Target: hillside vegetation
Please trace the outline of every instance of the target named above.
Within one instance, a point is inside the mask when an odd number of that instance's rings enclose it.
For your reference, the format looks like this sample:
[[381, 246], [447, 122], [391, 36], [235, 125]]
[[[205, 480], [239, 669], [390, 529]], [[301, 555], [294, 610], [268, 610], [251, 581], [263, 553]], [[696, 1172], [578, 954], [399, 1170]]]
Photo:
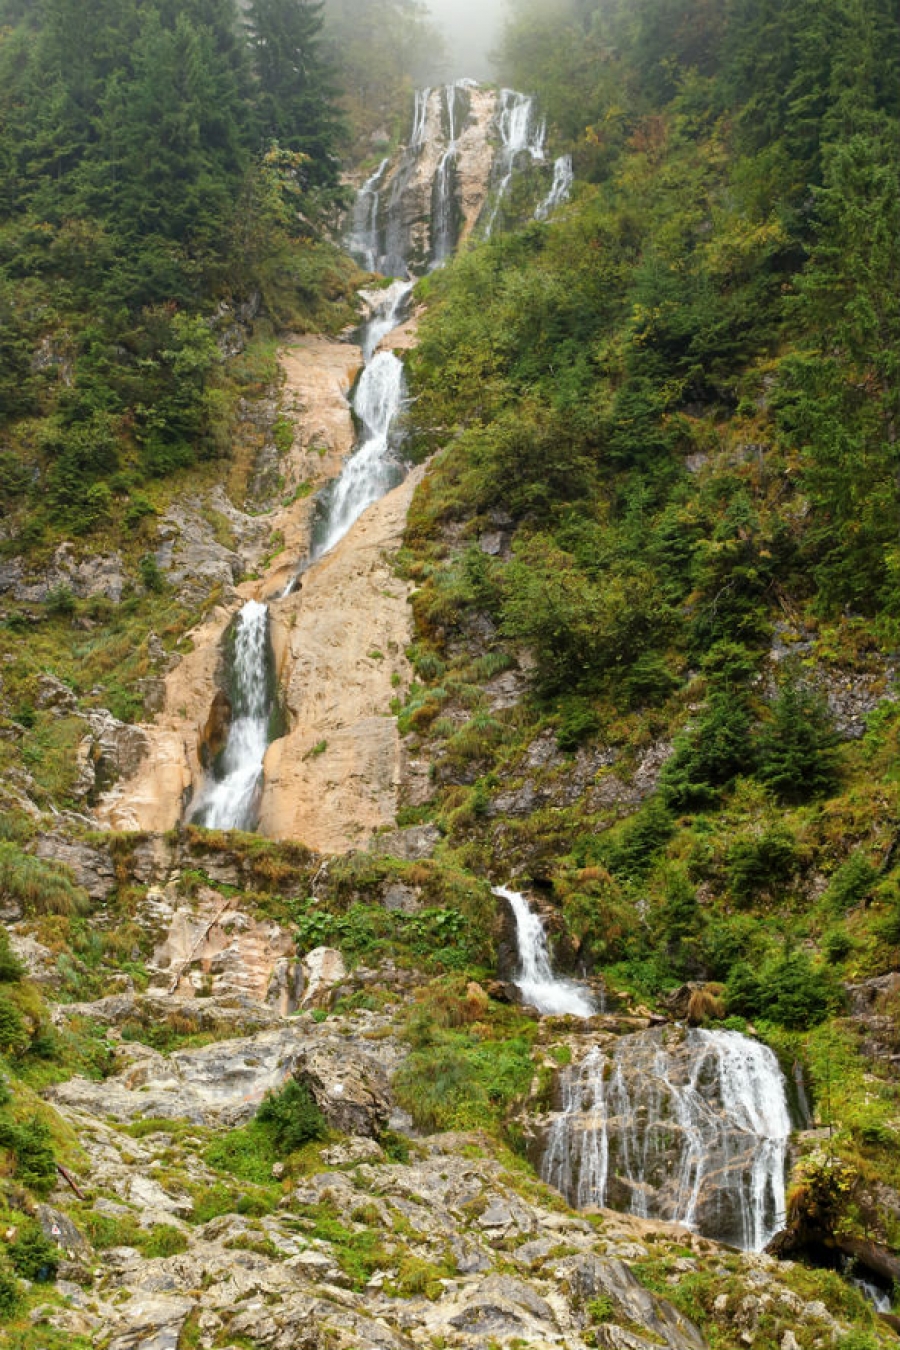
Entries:
[[896, 668], [900, 292], [897, 56], [888, 4], [517, 6], [503, 43], [506, 79], [541, 92], [560, 150], [571, 150], [580, 180], [573, 202], [550, 224], [532, 222], [474, 249], [421, 286], [429, 304], [413, 359], [415, 449], [436, 459], [409, 521], [407, 569], [417, 581], [417, 685], [401, 718], [434, 766], [436, 813], [456, 861], [501, 880], [512, 874], [544, 889], [560, 913], [560, 953], [648, 1000], [687, 980], [709, 982], [712, 1015], [750, 1019], [789, 1055], [807, 1055], [816, 1093], [826, 1095], [849, 1152], [875, 1178], [896, 1147], [896, 1087], [857, 1062], [844, 985], [895, 970], [900, 956]]

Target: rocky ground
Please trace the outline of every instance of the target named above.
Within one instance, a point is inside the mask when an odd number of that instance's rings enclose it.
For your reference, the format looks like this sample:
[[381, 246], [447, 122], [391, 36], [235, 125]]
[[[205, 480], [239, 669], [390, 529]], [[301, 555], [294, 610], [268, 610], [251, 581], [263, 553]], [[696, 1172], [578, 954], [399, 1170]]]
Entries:
[[[137, 842], [128, 867], [147, 887], [133, 918], [152, 946], [143, 993], [128, 987], [93, 1001], [56, 1005], [56, 1025], [100, 1028], [110, 1057], [105, 1078], [73, 1076], [44, 1091], [70, 1144], [67, 1161], [78, 1196], [62, 1181], [37, 1212], [43, 1228], [66, 1253], [56, 1282], [30, 1311], [33, 1326], [103, 1350], [359, 1350], [363, 1347], [492, 1350], [533, 1347], [700, 1350], [705, 1346], [789, 1350], [831, 1347], [839, 1339], [850, 1308], [859, 1317], [861, 1302], [838, 1277], [726, 1248], [670, 1223], [641, 1221], [606, 1210], [578, 1213], [539, 1180], [525, 1159], [482, 1130], [422, 1135], [398, 1104], [392, 1084], [409, 1051], [406, 1020], [412, 994], [426, 992], [424, 975], [386, 960], [348, 971], [338, 952], [324, 947], [300, 952], [286, 929], [249, 913], [240, 893], [241, 865], [229, 852], [208, 855], [206, 885], [186, 884], [198, 859], [176, 842], [148, 837]], [[305, 1084], [329, 1124], [328, 1137], [278, 1157], [267, 1154], [253, 1129], [262, 1098], [292, 1079]], [[94, 893], [100, 924], [115, 884], [106, 848], [86, 843], [69, 848], [68, 861]], [[537, 1029], [535, 1084], [576, 1029], [564, 1019], [548, 1019]], [[34, 978], [53, 994], [54, 954], [20, 928], [13, 940]], [[597, 1034], [608, 1038], [647, 1024], [647, 1019], [622, 1012], [598, 1019]], [[413, 887], [385, 888], [384, 904], [416, 900]], [[486, 992], [472, 985], [467, 993], [487, 1019], [491, 1014]], [[171, 1047], [153, 1048], [161, 1029], [170, 1034]]]
[[[404, 1054], [390, 1011], [272, 1019], [266, 1030], [166, 1056], [144, 1045], [116, 1040], [116, 1072], [102, 1083], [76, 1078], [53, 1089], [49, 1099], [77, 1134], [84, 1160], [77, 1177], [86, 1199], [74, 1206], [60, 1189], [41, 1215], [46, 1228], [56, 1223], [68, 1252], [54, 1298], [34, 1318], [114, 1350], [175, 1350], [179, 1347], [294, 1347], [533, 1346], [699, 1349], [712, 1342], [672, 1301], [646, 1288], [631, 1268], [653, 1265], [657, 1283], [704, 1280], [711, 1290], [717, 1344], [830, 1346], [841, 1325], [826, 1301], [795, 1292], [790, 1270], [765, 1257], [742, 1256], [675, 1227], [629, 1219], [608, 1211], [578, 1215], [536, 1180], [525, 1165], [477, 1132], [406, 1139], [397, 1129], [409, 1125], [390, 1100], [390, 1076]], [[275, 1166], [261, 1184], [226, 1181], [212, 1142], [251, 1119], [263, 1093], [291, 1074], [308, 1082], [333, 1127], [329, 1141]], [[108, 1001], [65, 1013], [121, 1018], [126, 1006]], [[105, 1246], [92, 1248], [85, 1233], [102, 1233]]]

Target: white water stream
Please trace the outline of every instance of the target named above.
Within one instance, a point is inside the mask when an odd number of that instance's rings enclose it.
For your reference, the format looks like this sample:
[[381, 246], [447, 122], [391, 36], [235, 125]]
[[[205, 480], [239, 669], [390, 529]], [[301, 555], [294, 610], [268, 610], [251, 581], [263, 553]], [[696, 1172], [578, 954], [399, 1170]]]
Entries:
[[258, 602], [249, 600], [238, 614], [235, 627], [232, 666], [232, 719], [227, 742], [217, 772], [208, 774], [201, 790], [189, 811], [188, 819], [212, 829], [251, 829], [255, 826], [271, 708], [270, 691], [268, 685], [268, 607]]
[[362, 424], [363, 433], [358, 447], [348, 461], [329, 492], [325, 518], [311, 553], [311, 561], [318, 559], [337, 544], [368, 507], [378, 500], [402, 479], [403, 467], [394, 453], [391, 432], [404, 397], [404, 378], [402, 362], [391, 352], [379, 352], [365, 365], [352, 405]]
[[[551, 1114], [541, 1164], [541, 1176], [577, 1207], [610, 1206], [644, 1217], [672, 1220], [747, 1249], [760, 1251], [785, 1222], [785, 1154], [791, 1130], [784, 1079], [776, 1057], [769, 1047], [731, 1030], [658, 1028], [615, 1038], [609, 1047], [593, 1044], [580, 1062], [560, 1072], [558, 1109]], [[553, 974], [544, 928], [521, 894], [501, 885], [493, 893], [507, 901], [515, 918], [521, 972], [516, 980], [524, 1001], [543, 1013], [589, 1018], [596, 1011], [582, 988]]]
[[358, 192], [351, 216], [351, 228], [347, 243], [348, 250], [369, 272], [378, 268], [378, 223], [381, 183], [390, 162], [389, 157], [385, 157], [377, 169], [366, 181]]
[[596, 1044], [579, 1064], [561, 1073], [561, 1109], [553, 1115], [541, 1168], [543, 1178], [578, 1206], [609, 1205], [642, 1216], [670, 1219], [749, 1250], [761, 1250], [785, 1221], [785, 1153], [791, 1129], [782, 1073], [771, 1049], [734, 1031], [692, 1029], [673, 1038], [658, 1030], [619, 1037], [611, 1052]]
[[535, 219], [544, 220], [560, 205], [569, 198], [574, 180], [574, 173], [571, 155], [562, 155], [555, 160], [551, 187], [547, 195], [538, 206], [535, 211]]
[[596, 1010], [590, 998], [576, 983], [553, 976], [546, 936], [540, 918], [531, 911], [523, 895], [500, 885], [492, 889], [494, 894], [506, 900], [509, 904], [516, 922], [518, 946], [521, 966], [520, 976], [515, 982], [522, 995], [523, 1001], [545, 1015], [569, 1015], [581, 1018], [590, 1018]]
[[485, 236], [489, 237], [504, 197], [514, 174], [518, 157], [528, 152], [533, 162], [544, 160], [545, 121], [536, 119], [534, 98], [505, 88], [501, 90], [497, 124], [501, 143], [496, 162], [500, 176], [492, 211], [485, 230]]

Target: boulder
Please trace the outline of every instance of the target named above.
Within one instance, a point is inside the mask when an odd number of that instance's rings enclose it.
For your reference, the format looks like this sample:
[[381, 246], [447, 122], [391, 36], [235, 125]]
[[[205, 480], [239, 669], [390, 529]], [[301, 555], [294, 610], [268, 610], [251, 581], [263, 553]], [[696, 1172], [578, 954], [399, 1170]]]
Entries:
[[91, 1244], [80, 1232], [71, 1219], [61, 1211], [46, 1204], [37, 1204], [35, 1215], [45, 1236], [57, 1245], [61, 1252], [71, 1261], [79, 1261], [89, 1259], [92, 1254]]
[[39, 835], [35, 850], [39, 858], [63, 864], [71, 870], [76, 883], [86, 891], [93, 901], [105, 901], [116, 887], [115, 869], [109, 848], [105, 845], [95, 845], [70, 837], [59, 829]]
[[300, 1001], [301, 1009], [321, 1009], [330, 1007], [334, 1000], [336, 988], [347, 978], [347, 971], [341, 953], [336, 949], [322, 946], [312, 949], [303, 956], [301, 966], [303, 977], [303, 994]]
[[332, 1127], [346, 1134], [378, 1137], [387, 1125], [391, 1112], [391, 1101], [388, 1080], [384, 1070], [374, 1058], [348, 1045], [344, 1047], [311, 1047], [300, 1051], [293, 1075], [308, 1086], [317, 1104]]
[[567, 1258], [555, 1266], [553, 1272], [555, 1279], [565, 1282], [575, 1305], [583, 1310], [585, 1323], [591, 1321], [586, 1307], [592, 1299], [604, 1296], [611, 1300], [615, 1310], [611, 1322], [622, 1321], [644, 1329], [654, 1338], [652, 1342], [639, 1337], [630, 1343], [617, 1336], [604, 1333], [615, 1329], [600, 1327], [596, 1330], [597, 1344], [612, 1347], [632, 1345], [638, 1350], [644, 1345], [663, 1344], [673, 1350], [706, 1350], [706, 1342], [698, 1328], [669, 1302], [651, 1293], [641, 1285], [623, 1260], [600, 1257], [590, 1253]]

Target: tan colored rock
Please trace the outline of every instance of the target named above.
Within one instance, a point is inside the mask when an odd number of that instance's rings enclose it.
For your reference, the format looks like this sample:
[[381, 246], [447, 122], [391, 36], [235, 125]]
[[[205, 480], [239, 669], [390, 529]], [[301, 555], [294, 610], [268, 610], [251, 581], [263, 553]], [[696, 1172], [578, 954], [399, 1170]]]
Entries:
[[[319, 335], [293, 337], [280, 353], [280, 363], [285, 377], [282, 404], [295, 429], [294, 445], [281, 465], [288, 505], [273, 514], [273, 528], [283, 537], [284, 547], [268, 570], [257, 598], [267, 600], [280, 594], [307, 553], [315, 490], [337, 475], [354, 445], [355, 432], [348, 394], [363, 364], [361, 350], [353, 344], [335, 341]], [[291, 502], [290, 495], [301, 487], [305, 494]]]
[[366, 512], [339, 545], [307, 571], [300, 590], [271, 606], [274, 643], [293, 729], [267, 751], [259, 830], [272, 837], [300, 839], [316, 850], [338, 852], [365, 842], [374, 831], [395, 822], [401, 771], [401, 746], [390, 702], [408, 686], [411, 672], [404, 652], [411, 638], [410, 587], [396, 577], [391, 561], [402, 540], [409, 503], [424, 471], [420, 466], [401, 485]]
[[164, 992], [190, 998], [199, 991], [216, 998], [235, 993], [262, 1004], [276, 1007], [285, 1016], [296, 1009], [300, 978], [293, 937], [273, 921], [257, 921], [240, 910], [238, 897], [225, 897], [210, 888], [202, 888], [192, 907], [180, 905], [173, 913], [165, 939], [154, 950], [152, 964], [158, 969]]
[[335, 989], [347, 976], [347, 970], [341, 954], [337, 949], [321, 946], [310, 950], [302, 959], [301, 965], [304, 981], [304, 989], [300, 1004], [302, 1009], [320, 1009], [329, 1007], [332, 1003]]
[[[186, 797], [201, 779], [199, 752], [210, 725], [218, 722], [216, 674], [220, 659], [220, 643], [226, 627], [244, 600], [279, 594], [308, 550], [311, 494], [280, 507], [268, 517], [268, 530], [281, 535], [285, 546], [262, 581], [245, 582], [231, 591], [231, 599], [211, 612], [204, 621], [186, 636], [184, 656], [165, 677], [164, 690], [157, 699], [162, 708], [154, 723], [131, 730], [146, 737], [146, 758], [103, 795], [95, 811], [100, 822], [113, 829], [164, 832], [174, 828], [181, 818]], [[354, 432], [347, 394], [363, 359], [358, 347], [316, 336], [294, 338], [280, 355], [285, 376], [284, 407], [296, 424], [295, 441], [283, 467], [288, 493], [306, 481], [318, 486], [337, 474], [353, 444]], [[253, 557], [259, 556], [257, 534], [252, 535]], [[218, 509], [224, 506], [220, 494], [215, 498]]]

